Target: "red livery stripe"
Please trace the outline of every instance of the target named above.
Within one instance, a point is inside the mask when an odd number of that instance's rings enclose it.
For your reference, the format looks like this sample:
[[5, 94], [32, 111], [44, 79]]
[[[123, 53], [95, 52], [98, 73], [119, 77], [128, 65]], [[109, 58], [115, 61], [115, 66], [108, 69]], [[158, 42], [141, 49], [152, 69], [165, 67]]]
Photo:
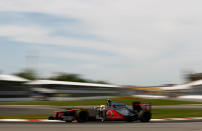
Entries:
[[33, 122], [40, 122], [42, 120], [38, 119], [25, 119], [26, 121]]

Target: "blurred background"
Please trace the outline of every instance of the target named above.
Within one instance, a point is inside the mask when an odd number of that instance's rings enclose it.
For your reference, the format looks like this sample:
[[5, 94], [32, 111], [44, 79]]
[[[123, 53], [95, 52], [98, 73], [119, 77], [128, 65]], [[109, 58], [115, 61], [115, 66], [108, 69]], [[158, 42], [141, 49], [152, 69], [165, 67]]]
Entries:
[[148, 98], [167, 99], [171, 98], [193, 100], [202, 100], [202, 73], [190, 74], [185, 74], [186, 83], [182, 84], [170, 84], [154, 86], [148, 86], [126, 85], [118, 85], [109, 83], [106, 81], [98, 81], [87, 79], [82, 77], [78, 74], [64, 73], [62, 72], [56, 73], [46, 78], [39, 78], [35, 70], [33, 69], [27, 69], [12, 75], [4, 74], [0, 74], [0, 101], [43, 101], [47, 101], [51, 100], [56, 101], [58, 100], [61, 101], [91, 99], [105, 99], [113, 97], [126, 96]]
[[152, 1], [145, 0], [141, 1], [135, 0], [105, 0], [97, 1], [89, 0], [85, 1], [77, 0], [42, 0], [17, 0], [13, 1], [1, 0], [0, 5], [0, 58], [1, 62], [0, 67], [0, 101], [23, 101], [38, 100], [65, 100], [79, 98], [87, 98], [121, 96], [156, 97], [163, 98], [167, 97], [189, 99], [201, 97], [201, 76], [202, 68], [201, 51], [202, 47], [201, 43], [202, 15], [201, 1], [196, 1], [192, 2], [187, 0], [167, 1], [156, 0]]

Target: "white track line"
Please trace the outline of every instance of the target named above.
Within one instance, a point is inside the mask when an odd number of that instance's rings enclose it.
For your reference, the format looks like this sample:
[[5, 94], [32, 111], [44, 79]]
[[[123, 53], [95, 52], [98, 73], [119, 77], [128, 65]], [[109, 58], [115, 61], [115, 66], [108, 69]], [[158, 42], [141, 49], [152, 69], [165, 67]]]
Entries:
[[[55, 123], [60, 122], [65, 122], [60, 120], [55, 120], [41, 119], [0, 119], [0, 122], [51, 122]], [[171, 118], [157, 119], [152, 119], [149, 121], [153, 122], [157, 122], [166, 121], [164, 122], [169, 121], [182, 121], [197, 120], [202, 120], [202, 117], [195, 117], [191, 118]]]
[[161, 121], [184, 121], [197, 120], [202, 120], [202, 117], [195, 117], [193, 118], [171, 118], [157, 119], [152, 119], [150, 120], [156, 122]]
[[26, 120], [24, 119], [0, 119], [0, 122], [26, 122]]

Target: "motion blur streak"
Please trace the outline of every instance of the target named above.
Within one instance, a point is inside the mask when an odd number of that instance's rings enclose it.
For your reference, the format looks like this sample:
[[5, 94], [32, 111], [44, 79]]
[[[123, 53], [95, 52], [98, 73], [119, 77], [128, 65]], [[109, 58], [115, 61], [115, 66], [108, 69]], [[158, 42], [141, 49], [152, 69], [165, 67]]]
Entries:
[[186, 131], [192, 131], [201, 130], [202, 128], [202, 123], [200, 122], [196, 122], [176, 123], [116, 123], [118, 122], [114, 123], [113, 122], [109, 123], [84, 123], [86, 124], [72, 123], [67, 124], [65, 123], [50, 123], [52, 124], [44, 123], [41, 124], [37, 123], [38, 124], [34, 123], [29, 124], [27, 123], [3, 123], [5, 124], [0, 123], [0, 130], [5, 131], [14, 131], [12, 130], [19, 131], [28, 131], [26, 130], [33, 131], [79, 131], [87, 131], [91, 130], [98, 131], [109, 131], [107, 130], [114, 131], [124, 131], [122, 130], [129, 131], [135, 131], [133, 130], [140, 131]]

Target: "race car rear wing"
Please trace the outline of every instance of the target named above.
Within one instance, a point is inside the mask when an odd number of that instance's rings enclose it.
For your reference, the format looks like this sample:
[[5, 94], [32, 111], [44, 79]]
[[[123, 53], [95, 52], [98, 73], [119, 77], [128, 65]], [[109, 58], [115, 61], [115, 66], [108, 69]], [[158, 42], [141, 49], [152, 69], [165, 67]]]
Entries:
[[146, 111], [150, 111], [151, 109], [151, 103], [143, 102], [132, 102], [133, 111], [134, 110], [138, 111], [138, 112], [143, 110]]

